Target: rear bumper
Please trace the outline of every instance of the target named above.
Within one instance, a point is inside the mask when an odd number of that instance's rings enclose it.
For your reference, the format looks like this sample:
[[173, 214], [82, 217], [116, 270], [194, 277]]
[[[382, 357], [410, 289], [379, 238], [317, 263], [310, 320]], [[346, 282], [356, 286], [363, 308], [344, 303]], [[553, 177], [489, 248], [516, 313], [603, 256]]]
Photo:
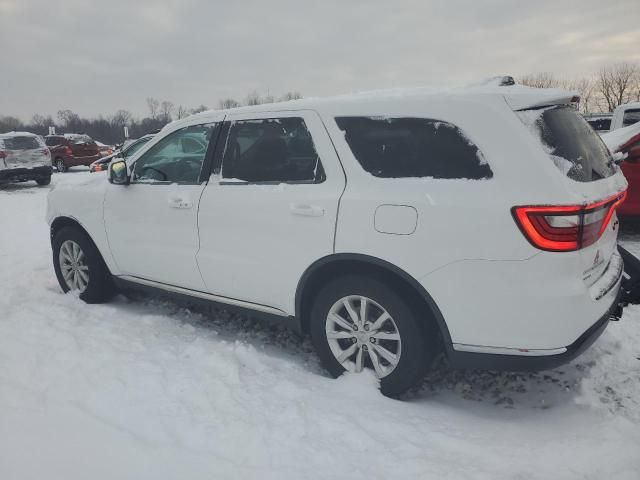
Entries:
[[50, 177], [52, 174], [52, 166], [39, 166], [41, 167], [25, 168], [15, 168], [3, 170], [0, 170], [0, 182], [5, 182], [24, 181], [33, 180]]
[[579, 356], [595, 342], [605, 330], [611, 319], [618, 319], [622, 312], [622, 308], [619, 304], [619, 295], [605, 314], [579, 337], [576, 341], [567, 347], [564, 353], [551, 355], [526, 356], [522, 355], [492, 354], [451, 350], [448, 354], [449, 364], [455, 368], [464, 368], [505, 371], [535, 371], [552, 369], [567, 363]]

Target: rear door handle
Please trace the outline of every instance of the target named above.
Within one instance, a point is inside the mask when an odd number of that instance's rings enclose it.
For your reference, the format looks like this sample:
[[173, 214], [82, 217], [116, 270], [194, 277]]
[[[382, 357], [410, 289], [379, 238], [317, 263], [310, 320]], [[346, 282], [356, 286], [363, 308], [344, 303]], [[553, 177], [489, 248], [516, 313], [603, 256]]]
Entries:
[[179, 197], [169, 197], [168, 202], [168, 203], [171, 208], [182, 209], [188, 209], [192, 208], [193, 204], [194, 203], [190, 200], [185, 198]]
[[295, 215], [315, 217], [319, 217], [324, 215], [325, 211], [323, 208], [317, 206], [305, 204], [290, 204], [290, 209], [291, 213]]

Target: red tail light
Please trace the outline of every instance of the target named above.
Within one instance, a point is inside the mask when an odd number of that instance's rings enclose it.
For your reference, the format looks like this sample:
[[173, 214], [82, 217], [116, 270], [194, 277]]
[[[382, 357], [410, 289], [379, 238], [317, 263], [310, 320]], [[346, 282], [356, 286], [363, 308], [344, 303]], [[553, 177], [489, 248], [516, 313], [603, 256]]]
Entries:
[[604, 200], [584, 205], [560, 206], [521, 206], [512, 208], [512, 213], [519, 227], [529, 242], [538, 249], [549, 251], [574, 251], [588, 246], [596, 242], [604, 232], [615, 210], [624, 200], [627, 194], [626, 190]]
[[41, 149], [41, 153], [45, 155], [46, 156], [50, 156], [50, 152], [48, 148], [47, 150], [46, 148], [42, 150]]
[[0, 150], [0, 159], [1, 159], [5, 160], [3, 159], [7, 158], [8, 154], [4, 151]]

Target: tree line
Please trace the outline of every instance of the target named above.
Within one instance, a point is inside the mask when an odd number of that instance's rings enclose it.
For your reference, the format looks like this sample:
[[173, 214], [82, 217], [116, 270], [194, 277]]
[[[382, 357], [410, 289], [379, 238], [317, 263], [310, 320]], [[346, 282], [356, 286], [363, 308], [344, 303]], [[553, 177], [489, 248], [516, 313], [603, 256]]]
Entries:
[[[111, 115], [94, 118], [86, 118], [81, 116], [69, 109], [58, 110], [55, 118], [51, 115], [34, 114], [30, 121], [25, 123], [15, 116], [0, 116], [0, 133], [15, 131], [26, 131], [41, 135], [47, 135], [51, 126], [55, 127], [57, 134], [68, 133], [84, 133], [105, 144], [116, 144], [124, 141], [124, 126], [128, 127], [130, 138], [136, 138], [157, 131], [173, 120], [183, 118], [189, 115], [208, 110], [208, 106], [202, 105], [193, 108], [189, 108], [182, 105], [176, 105], [170, 101], [147, 97], [146, 101], [148, 112], [143, 118], [136, 118], [128, 110], [120, 109]], [[216, 106], [220, 109], [234, 108], [244, 105], [256, 105], [303, 98], [299, 92], [288, 92], [281, 96], [277, 97], [268, 94], [262, 95], [256, 91], [252, 91], [241, 101], [231, 98], [221, 99]]]
[[[135, 138], [158, 130], [173, 120], [209, 109], [204, 104], [194, 108], [177, 105], [170, 101], [148, 97], [146, 101], [148, 112], [144, 118], [135, 118], [129, 111], [122, 109], [109, 116], [99, 116], [95, 118], [84, 118], [69, 109], [58, 110], [55, 120], [51, 115], [34, 114], [29, 123], [25, 123], [15, 116], [0, 116], [0, 133], [11, 131], [28, 131], [45, 136], [50, 126], [56, 126], [56, 133], [86, 133], [95, 139], [108, 144], [115, 144], [124, 140], [124, 126], [128, 127], [130, 137]], [[603, 67], [594, 74], [577, 78], [563, 78], [549, 72], [541, 72], [527, 75], [517, 78], [517, 83], [538, 88], [562, 88], [576, 91], [580, 96], [579, 110], [584, 113], [611, 112], [619, 105], [633, 101], [640, 101], [640, 63], [620, 63]], [[243, 99], [225, 98], [220, 100], [216, 106], [220, 109], [233, 108], [244, 105], [256, 105], [303, 98], [299, 92], [288, 92], [279, 97], [252, 91]]]
[[517, 83], [538, 88], [561, 88], [578, 92], [581, 99], [578, 107], [582, 113], [595, 113], [612, 112], [617, 106], [634, 101], [640, 102], [640, 64], [634, 63], [620, 63], [612, 65], [604, 66], [594, 74], [584, 77], [567, 79], [559, 77], [549, 72], [542, 72], [523, 76], [517, 79]]

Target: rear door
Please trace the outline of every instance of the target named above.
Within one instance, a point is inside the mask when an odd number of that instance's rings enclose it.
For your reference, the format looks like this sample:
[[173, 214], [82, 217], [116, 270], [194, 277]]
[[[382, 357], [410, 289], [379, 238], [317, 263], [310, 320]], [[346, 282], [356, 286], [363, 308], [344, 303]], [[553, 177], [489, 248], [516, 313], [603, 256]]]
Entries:
[[203, 194], [199, 212], [200, 250], [196, 257], [209, 293], [275, 308], [290, 314], [294, 314], [294, 300], [297, 284], [304, 271], [317, 259], [333, 253], [335, 229], [339, 198], [345, 187], [345, 177], [330, 139], [318, 115], [312, 110], [254, 114], [234, 114], [229, 118], [219, 144], [218, 160], [212, 177]]
[[196, 254], [199, 248], [197, 217], [198, 205], [206, 180], [202, 176], [209, 145], [215, 143], [219, 122], [209, 122], [182, 128], [166, 135], [139, 156], [133, 159], [131, 184], [126, 186], [109, 185], [105, 198], [104, 219], [110, 248], [120, 270], [124, 275], [203, 292], [204, 285], [196, 263]]

